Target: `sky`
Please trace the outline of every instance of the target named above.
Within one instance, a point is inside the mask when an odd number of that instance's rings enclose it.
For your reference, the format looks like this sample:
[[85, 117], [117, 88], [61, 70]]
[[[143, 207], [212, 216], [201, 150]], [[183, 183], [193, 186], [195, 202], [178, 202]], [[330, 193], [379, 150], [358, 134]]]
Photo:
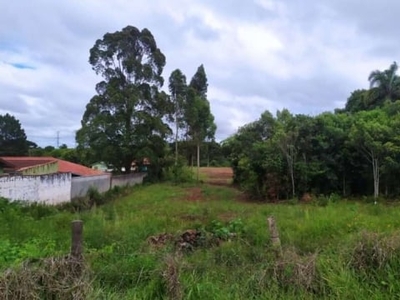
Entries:
[[163, 74], [166, 83], [171, 72], [179, 67], [190, 81], [200, 63], [204, 65], [208, 79], [208, 97], [217, 125], [216, 140], [222, 140], [232, 134], [241, 126], [256, 119], [266, 110], [273, 112], [287, 107], [292, 113], [313, 115], [343, 107], [352, 91], [369, 87], [368, 76], [372, 70], [385, 70], [399, 58], [400, 42], [397, 23], [400, 1], [394, 0], [302, 0], [134, 0], [34, 0], [0, 1], [0, 114], [10, 113], [19, 120], [29, 139], [41, 146], [66, 144], [75, 147], [75, 131], [79, 129], [85, 108], [91, 97], [95, 95], [95, 85], [102, 79], [92, 70], [88, 60], [90, 47], [107, 32], [115, 32], [129, 25], [150, 30], [167, 61]]

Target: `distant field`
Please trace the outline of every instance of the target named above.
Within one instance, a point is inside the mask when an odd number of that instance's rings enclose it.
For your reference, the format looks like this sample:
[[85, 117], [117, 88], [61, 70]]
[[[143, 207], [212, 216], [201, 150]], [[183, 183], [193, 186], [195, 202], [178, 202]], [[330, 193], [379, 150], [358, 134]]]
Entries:
[[204, 167], [200, 168], [200, 173], [202, 178], [204, 182], [217, 185], [228, 185], [232, 183], [232, 179], [233, 173], [232, 169], [228, 167]]

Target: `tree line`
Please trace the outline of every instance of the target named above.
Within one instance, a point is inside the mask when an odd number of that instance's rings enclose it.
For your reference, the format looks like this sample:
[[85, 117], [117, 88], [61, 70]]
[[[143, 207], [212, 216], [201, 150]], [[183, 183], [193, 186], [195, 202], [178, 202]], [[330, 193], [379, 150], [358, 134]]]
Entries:
[[376, 199], [380, 196], [395, 197], [400, 194], [400, 187], [397, 181], [400, 174], [400, 96], [400, 78], [397, 74], [397, 64], [393, 63], [388, 70], [374, 71], [369, 75], [370, 88], [366, 90], [356, 90], [349, 97], [344, 109], [337, 109], [333, 112], [325, 112], [313, 117], [302, 114], [293, 114], [285, 108], [274, 115], [268, 111], [263, 112], [259, 119], [240, 128], [238, 132], [223, 142], [223, 147], [228, 155], [234, 171], [234, 182], [250, 195], [255, 198], [271, 201], [282, 199], [300, 198], [307, 194], [321, 195], [339, 194], [345, 197], [365, 195], [372, 195]]

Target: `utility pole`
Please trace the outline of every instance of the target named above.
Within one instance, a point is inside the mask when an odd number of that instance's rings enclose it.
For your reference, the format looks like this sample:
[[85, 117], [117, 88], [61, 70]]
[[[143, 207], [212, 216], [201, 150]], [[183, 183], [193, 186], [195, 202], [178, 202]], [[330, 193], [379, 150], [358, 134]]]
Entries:
[[57, 131], [57, 148], [59, 148], [59, 131]]

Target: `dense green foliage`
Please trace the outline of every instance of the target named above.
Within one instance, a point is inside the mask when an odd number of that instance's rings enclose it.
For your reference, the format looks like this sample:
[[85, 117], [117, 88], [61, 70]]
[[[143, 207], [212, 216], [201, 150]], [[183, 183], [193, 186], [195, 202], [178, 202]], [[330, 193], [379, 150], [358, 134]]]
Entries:
[[33, 156], [40, 157], [49, 156], [57, 158], [75, 163], [77, 163], [90, 166], [90, 163], [94, 163], [85, 161], [83, 156], [78, 152], [76, 148], [68, 148], [67, 145], [63, 144], [58, 148], [56, 148], [52, 146], [47, 146], [43, 148], [41, 147], [36, 146], [29, 149], [29, 156]]
[[[197, 146], [197, 157], [201, 146], [205, 140], [213, 141], [216, 127], [206, 95], [207, 89], [207, 80], [203, 64], [199, 67], [188, 87], [185, 75], [178, 69], [173, 71], [169, 79], [169, 86], [170, 96], [161, 90], [164, 83], [162, 72], [166, 62], [166, 58], [158, 47], [152, 33], [147, 29], [140, 30], [132, 26], [127, 26], [120, 31], [105, 34], [102, 39], [98, 39], [90, 51], [90, 57], [89, 61], [95, 71], [102, 76], [103, 80], [96, 85], [96, 95], [90, 100], [82, 119], [82, 128], [77, 132], [76, 139], [78, 143], [78, 155], [81, 161], [88, 162], [102, 161], [118, 170], [131, 171], [131, 163], [135, 160], [139, 162], [144, 158], [148, 158], [151, 164], [148, 178], [159, 179], [172, 167], [173, 163], [177, 167], [179, 155], [178, 149], [179, 129], [183, 129], [183, 139], [190, 141]], [[175, 122], [175, 152], [169, 148], [167, 141], [173, 134], [168, 122]], [[174, 152], [175, 160], [170, 159]]]
[[150, 31], [145, 28], [141, 31], [134, 27], [128, 26], [120, 31], [105, 34], [103, 38], [98, 40], [90, 51], [90, 57], [89, 61], [96, 73], [102, 76], [103, 80], [96, 85], [97, 94], [90, 100], [82, 119], [82, 127], [77, 133], [77, 141], [81, 149], [90, 148], [97, 160], [101, 160], [113, 165], [118, 169], [124, 167], [126, 172], [130, 172], [132, 160], [148, 157], [155, 163], [159, 163], [158, 159], [163, 156], [164, 140], [170, 129], [162, 120], [168, 111], [168, 99], [165, 93], [158, 91], [163, 84], [162, 71], [165, 64], [165, 57], [158, 47]]
[[[36, 205], [30, 208], [0, 201], [0, 222], [5, 225], [1, 227], [0, 264], [1, 270], [16, 265], [25, 260], [68, 253], [70, 248], [70, 221], [81, 218], [84, 222], [84, 248], [85, 258], [93, 272], [93, 293], [87, 299], [161, 299], [170, 296], [172, 284], [185, 299], [395, 299], [399, 297], [400, 242], [398, 232], [400, 224], [400, 211], [397, 207], [338, 201], [335, 197], [321, 199], [309, 205], [262, 205], [234, 200], [239, 196], [236, 190], [225, 187], [174, 187], [167, 185], [154, 185], [135, 188], [134, 193], [111, 203], [80, 213], [59, 212], [53, 208]], [[175, 257], [173, 244], [154, 248], [147, 239], [164, 233], [178, 235], [188, 229], [196, 229], [211, 237], [219, 238], [220, 242], [215, 244], [201, 243], [193, 249]], [[265, 219], [273, 214], [277, 221], [283, 249], [283, 259], [276, 258], [271, 248]], [[202, 201], [190, 201], [190, 196], [196, 190], [200, 191]]]
[[19, 121], [13, 116], [7, 113], [4, 115], [0, 115], [0, 156], [12, 156], [27, 155], [30, 143], [27, 140], [26, 134]]
[[245, 191], [257, 198], [268, 200], [302, 197], [308, 193], [319, 195], [339, 194], [346, 196], [374, 195], [375, 200], [382, 194], [389, 197], [397, 197], [400, 191], [396, 182], [400, 171], [400, 141], [399, 137], [400, 127], [400, 104], [398, 91], [400, 80], [396, 74], [397, 66], [394, 62], [388, 71], [373, 71], [369, 78], [371, 85], [370, 90], [356, 90], [349, 98], [345, 109], [337, 110], [333, 113], [323, 113], [313, 117], [299, 114], [295, 116], [285, 109], [277, 112], [276, 117], [267, 111], [262, 114], [260, 119], [244, 126], [233, 136], [223, 142], [224, 151], [229, 153], [231, 163], [234, 169], [234, 181]]

